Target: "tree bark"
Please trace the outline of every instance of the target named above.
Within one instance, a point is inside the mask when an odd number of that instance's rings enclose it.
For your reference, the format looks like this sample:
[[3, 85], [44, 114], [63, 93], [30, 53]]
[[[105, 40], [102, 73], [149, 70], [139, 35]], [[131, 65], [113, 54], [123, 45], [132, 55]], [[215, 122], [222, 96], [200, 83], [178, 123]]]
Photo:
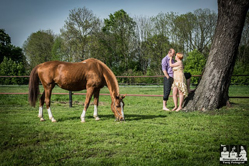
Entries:
[[229, 99], [228, 92], [232, 74], [235, 63], [236, 58], [241, 37], [242, 30], [244, 25], [246, 15], [248, 11], [249, 5], [249, 0], [218, 0], [218, 15], [217, 26], [215, 32], [214, 39], [212, 43], [211, 48], [208, 59], [206, 63], [202, 78], [195, 92], [190, 94], [186, 99], [184, 103], [184, 111], [194, 111], [198, 110], [203, 111], [218, 109], [228, 104], [229, 104]]

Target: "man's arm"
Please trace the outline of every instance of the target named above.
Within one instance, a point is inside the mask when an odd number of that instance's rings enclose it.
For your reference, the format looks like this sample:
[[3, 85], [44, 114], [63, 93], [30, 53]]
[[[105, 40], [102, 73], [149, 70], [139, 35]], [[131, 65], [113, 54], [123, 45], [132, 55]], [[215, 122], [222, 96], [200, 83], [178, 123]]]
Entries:
[[169, 76], [166, 70], [163, 71], [165, 78], [166, 76], [168, 80], [169, 78]]
[[164, 75], [168, 80], [169, 78], [169, 76], [167, 72], [167, 67], [168, 65], [165, 58], [164, 60], [163, 58], [162, 63], [162, 70], [164, 74]]

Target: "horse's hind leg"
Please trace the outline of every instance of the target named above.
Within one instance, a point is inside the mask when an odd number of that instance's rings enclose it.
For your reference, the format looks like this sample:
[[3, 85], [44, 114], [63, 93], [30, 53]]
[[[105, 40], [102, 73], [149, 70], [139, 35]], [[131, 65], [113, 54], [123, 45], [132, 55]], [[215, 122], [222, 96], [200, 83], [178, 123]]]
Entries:
[[44, 86], [45, 92], [45, 101], [49, 117], [49, 118], [52, 122], [56, 122], [56, 121], [53, 116], [50, 108], [50, 104], [52, 89], [53, 89], [55, 85], [51, 84], [49, 85], [45, 87]]
[[94, 112], [93, 117], [96, 118], [94, 119], [98, 121], [99, 120], [101, 119], [98, 117], [98, 109], [99, 99], [99, 95], [100, 89], [96, 89], [94, 92]]
[[40, 121], [45, 121], [43, 117], [43, 108], [45, 97], [45, 90], [40, 98], [39, 112], [38, 116], [40, 119]]

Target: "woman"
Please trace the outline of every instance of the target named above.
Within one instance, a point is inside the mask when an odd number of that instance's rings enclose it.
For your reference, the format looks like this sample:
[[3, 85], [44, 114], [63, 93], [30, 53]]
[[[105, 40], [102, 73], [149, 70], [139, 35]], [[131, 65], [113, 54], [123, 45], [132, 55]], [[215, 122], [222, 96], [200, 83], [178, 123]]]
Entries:
[[239, 156], [241, 158], [245, 160], [247, 159], [246, 154], [247, 156], [247, 153], [244, 148], [245, 147], [241, 146], [241, 150]]
[[237, 152], [235, 152], [236, 149], [234, 145], [230, 153], [230, 158], [234, 158], [233, 159], [237, 158]]
[[[172, 57], [170, 57], [170, 67], [172, 67], [174, 72], [174, 81], [172, 85], [173, 93], [173, 98], [175, 107], [171, 110], [176, 112], [181, 111], [184, 98], [185, 97], [188, 95], [188, 92], [186, 84], [186, 79], [184, 75], [183, 68], [183, 62], [182, 64], [183, 54], [181, 53], [177, 53], [175, 59], [178, 62], [176, 62], [172, 64], [171, 61]], [[179, 93], [179, 97], [180, 101], [179, 103], [179, 107], [177, 108], [178, 99], [177, 98], [177, 93]]]

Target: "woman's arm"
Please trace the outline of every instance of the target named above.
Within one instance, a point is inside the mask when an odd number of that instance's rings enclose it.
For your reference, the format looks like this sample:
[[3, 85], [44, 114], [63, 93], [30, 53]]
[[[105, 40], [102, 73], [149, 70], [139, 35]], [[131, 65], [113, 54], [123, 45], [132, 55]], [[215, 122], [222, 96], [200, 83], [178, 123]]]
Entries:
[[169, 63], [170, 67], [176, 67], [180, 66], [181, 62], [179, 61], [173, 64], [172, 64], [171, 60], [172, 62], [172, 57], [170, 57], [170, 59]]

